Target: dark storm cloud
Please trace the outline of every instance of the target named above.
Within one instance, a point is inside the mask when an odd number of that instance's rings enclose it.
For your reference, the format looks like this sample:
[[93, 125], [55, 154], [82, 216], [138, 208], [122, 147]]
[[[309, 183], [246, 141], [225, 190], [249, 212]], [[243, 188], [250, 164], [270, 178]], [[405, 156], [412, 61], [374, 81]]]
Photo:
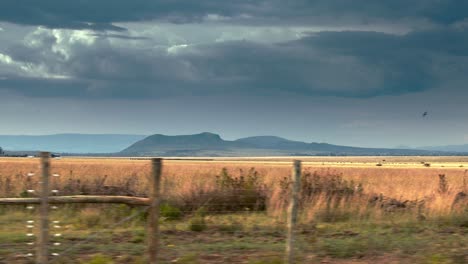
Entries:
[[162, 0], [157, 1], [145, 0], [101, 0], [97, 1], [93, 0], [64, 1], [60, 0], [44, 0], [40, 1], [30, 0], [25, 0], [20, 2], [11, 0], [5, 0], [0, 2], [0, 21], [4, 21], [18, 24], [31, 25], [41, 25], [52, 28], [70, 28], [74, 29], [79, 28], [103, 30], [122, 30], [124, 29], [111, 24], [117, 22], [130, 22], [152, 20], [164, 20], [176, 23], [184, 23], [194, 21], [200, 21], [203, 16], [212, 12], [228, 15], [234, 15], [238, 12], [243, 12], [244, 9], [250, 10], [249, 6], [255, 7], [258, 4], [250, 4], [251, 1], [244, 0], [233, 3], [224, 1]]
[[[466, 80], [468, 33], [467, 29], [446, 29], [411, 33], [404, 35], [396, 35], [374, 32], [323, 32], [290, 42], [274, 44], [264, 44], [241, 41], [171, 47], [169, 51], [166, 47], [136, 48], [112, 45], [108, 39], [97, 38], [93, 44], [72, 43], [66, 46], [66, 52], [57, 52], [58, 38], [45, 32], [35, 35], [35, 46], [16, 45], [5, 52], [17, 63], [35, 67], [45, 72], [44, 77], [32, 80], [21, 75], [3, 77], [0, 81], [0, 88], [29, 96], [50, 96], [96, 98], [153, 98], [178, 95], [236, 94], [245, 95], [277, 95], [294, 93], [301, 95], [330, 95], [344, 97], [368, 97], [384, 95], [395, 95], [425, 90], [444, 85], [453, 79]], [[46, 76], [65, 76], [69, 79], [53, 79]], [[38, 85], [28, 85], [33, 82]], [[44, 94], [38, 91], [44, 89]]]
[[382, 1], [368, 0], [318, 0], [314, 1], [304, 0], [259, 0], [255, 1], [249, 0], [224, 1], [214, 0], [116, 0], [80, 0], [74, 1], [52, 0], [25, 0], [21, 1], [13, 0], [1, 0], [0, 5], [0, 21], [29, 25], [41, 25], [52, 28], [81, 28], [101, 30], [125, 30], [112, 24], [118, 22], [132, 22], [154, 20], [162, 20], [177, 23], [185, 23], [197, 21], [201, 21], [206, 15], [215, 14], [228, 18], [249, 17], [251, 21], [268, 21], [268, 23], [306, 23], [323, 21], [330, 23], [342, 19], [359, 23], [371, 23], [376, 20], [386, 20], [393, 21], [398, 20], [419, 19], [442, 24], [450, 24], [467, 18], [468, 2], [460, 0], [415, 0], [411, 1], [403, 0]]
[[397, 35], [375, 32], [349, 31], [341, 32], [322, 32], [291, 42], [273, 45], [264, 45], [241, 42], [228, 43], [199, 49], [195, 58], [190, 59], [198, 68], [206, 70], [216, 77], [224, 76], [227, 81], [229, 77], [238, 76], [241, 81], [235, 87], [246, 87], [244, 91], [262, 93], [286, 91], [306, 95], [329, 95], [345, 97], [368, 97], [386, 95], [396, 95], [427, 90], [447, 83], [452, 79], [461, 79], [468, 80], [466, 76], [468, 45], [468, 29], [448, 29], [414, 32], [404, 35]]
[[81, 97], [86, 94], [86, 84], [79, 80], [67, 80], [55, 79], [33, 78], [9, 77], [10, 78], [0, 79], [0, 87], [8, 91], [12, 91], [17, 94], [23, 94], [27, 95], [31, 97]]
[[305, 16], [309, 15], [327, 17], [327, 16], [336, 18], [342, 16], [355, 17], [364, 22], [369, 19], [373, 19], [377, 18], [390, 20], [418, 18], [427, 20], [443, 24], [450, 24], [462, 20], [468, 16], [468, 2], [457, 0], [415, 0], [411, 1], [401, 0], [384, 1], [364, 0], [355, 0], [351, 1], [345, 0], [326, 0], [310, 1], [306, 0], [290, 1], [285, 1], [277, 0], [276, 3], [284, 3], [285, 10], [292, 15], [294, 14], [293, 9]]
[[414, 31], [405, 35], [397, 35], [375, 32], [358, 31], [324, 32], [320, 32], [315, 35], [304, 38], [300, 42], [305, 43], [336, 53], [361, 56], [368, 59], [377, 58], [384, 56], [393, 56], [399, 54], [404, 51], [410, 51], [417, 54], [425, 52], [461, 56], [468, 55], [468, 49], [466, 45], [468, 42], [468, 28], [444, 28], [436, 30]]

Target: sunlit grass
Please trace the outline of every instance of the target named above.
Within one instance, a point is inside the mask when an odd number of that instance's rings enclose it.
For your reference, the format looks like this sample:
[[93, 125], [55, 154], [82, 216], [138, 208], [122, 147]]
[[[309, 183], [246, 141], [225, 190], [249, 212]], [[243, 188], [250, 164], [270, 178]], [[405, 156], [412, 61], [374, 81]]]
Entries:
[[[425, 157], [426, 161], [441, 165], [426, 167], [418, 160], [407, 161], [387, 159], [379, 168], [371, 158], [342, 161], [342, 157], [336, 160], [327, 158], [322, 161], [309, 159], [303, 164], [304, 174], [317, 175], [321, 180], [312, 178], [311, 196], [301, 196], [297, 232], [302, 261], [313, 263], [329, 258], [336, 259], [344, 258], [363, 259], [369, 263], [378, 263], [389, 254], [398, 263], [462, 263], [466, 258], [466, 230], [468, 223], [466, 199], [453, 206], [458, 193], [467, 193], [468, 172], [450, 157], [448, 161]], [[291, 172], [291, 161], [245, 161], [217, 160], [213, 161], [164, 161], [162, 187], [163, 208], [160, 219], [164, 257], [168, 262], [179, 259], [188, 263], [213, 263], [237, 261], [243, 253], [247, 255], [241, 262], [248, 263], [282, 259], [284, 246], [285, 215], [288, 198], [287, 182]], [[61, 220], [64, 244], [71, 245], [87, 239], [87, 243], [77, 246], [73, 253], [84, 261], [92, 261], [98, 252], [110, 257], [116, 263], [137, 263], [144, 254], [146, 235], [146, 214], [126, 205], [60, 205], [58, 210], [51, 212], [51, 218]], [[98, 194], [147, 196], [151, 164], [148, 160], [108, 159], [64, 159], [52, 161], [52, 172], [62, 176], [51, 178], [51, 188], [59, 190], [59, 195], [82, 194]], [[22, 197], [29, 194], [26, 190], [37, 189], [40, 173], [37, 159], [6, 159], [0, 159], [0, 197]], [[17, 251], [26, 251], [25, 220], [34, 217], [34, 212], [26, 210], [24, 206], [0, 206], [0, 244], [15, 244], [15, 247], [0, 249], [0, 256], [14, 256]], [[114, 224], [136, 212], [136, 218], [110, 229]], [[445, 185], [441, 188], [440, 174], [445, 174]], [[62, 263], [78, 263], [72, 256]], [[91, 233], [105, 231], [90, 239]], [[406, 207], [393, 206], [393, 200]], [[26, 176], [31, 172], [35, 173], [33, 177]], [[382, 200], [370, 202], [375, 197]], [[251, 206], [238, 204], [248, 202]], [[250, 175], [257, 175], [248, 181]], [[383, 159], [375, 157], [375, 162]]]

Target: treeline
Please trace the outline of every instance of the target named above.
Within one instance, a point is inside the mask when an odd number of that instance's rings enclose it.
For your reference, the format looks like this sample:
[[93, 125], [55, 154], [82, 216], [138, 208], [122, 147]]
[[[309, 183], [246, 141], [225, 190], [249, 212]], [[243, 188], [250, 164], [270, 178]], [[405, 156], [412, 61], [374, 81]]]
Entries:
[[33, 152], [29, 152], [11, 151], [5, 151], [1, 146], [0, 149], [0, 157], [27, 157], [36, 156]]

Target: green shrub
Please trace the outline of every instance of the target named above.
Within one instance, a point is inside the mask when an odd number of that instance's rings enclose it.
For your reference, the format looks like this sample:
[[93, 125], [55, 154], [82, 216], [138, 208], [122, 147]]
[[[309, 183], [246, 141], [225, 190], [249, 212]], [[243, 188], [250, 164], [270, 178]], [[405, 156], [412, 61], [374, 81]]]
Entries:
[[194, 253], [190, 253], [190, 254], [183, 256], [178, 259], [176, 263], [185, 264], [196, 264], [201, 263], [198, 260], [198, 255]]
[[254, 168], [249, 169], [246, 174], [243, 170], [240, 170], [240, 174], [238, 177], [234, 176], [225, 168], [223, 168], [220, 174], [216, 176], [216, 189], [212, 194], [212, 204], [208, 203], [206, 206], [213, 210], [230, 211], [261, 210], [266, 210], [266, 188], [259, 178], [258, 173]]
[[253, 168], [245, 172], [241, 169], [238, 176], [232, 174], [224, 167], [220, 174], [216, 175], [214, 186], [206, 189], [202, 187], [192, 190], [192, 195], [181, 197], [182, 206], [181, 207], [183, 211], [195, 211], [202, 207], [207, 211], [220, 213], [225, 212], [236, 212], [249, 210], [252, 211], [262, 211], [266, 210], [266, 205], [267, 193], [265, 185], [260, 178], [257, 171]]
[[20, 198], [26, 198], [33, 197], [33, 195], [32, 195], [28, 192], [26, 191], [28, 190], [23, 190], [19, 195]]
[[180, 219], [182, 215], [182, 211], [178, 208], [170, 205], [171, 204], [165, 203], [163, 204], [162, 204], [160, 208], [161, 216], [162, 217], [166, 218], [166, 220], [175, 220]]
[[134, 243], [141, 243], [145, 241], [145, 237], [146, 233], [144, 230], [135, 230], [132, 232], [132, 236], [129, 242]]
[[195, 216], [189, 220], [189, 230], [192, 231], [199, 232], [203, 231], [207, 229], [207, 226], [204, 217], [200, 216]]
[[[453, 263], [449, 258], [440, 254], [432, 254], [426, 258], [426, 263], [431, 264], [438, 264]], [[462, 263], [461, 261], [460, 263]]]
[[195, 212], [195, 215], [202, 217], [206, 216], [208, 213], [207, 209], [205, 208], [207, 207], [201, 206], [203, 207], [199, 207]]
[[99, 254], [98, 254], [94, 256], [92, 256], [94, 257], [90, 260], [86, 262], [82, 262], [82, 264], [112, 264], [114, 263], [112, 259], [110, 257]]

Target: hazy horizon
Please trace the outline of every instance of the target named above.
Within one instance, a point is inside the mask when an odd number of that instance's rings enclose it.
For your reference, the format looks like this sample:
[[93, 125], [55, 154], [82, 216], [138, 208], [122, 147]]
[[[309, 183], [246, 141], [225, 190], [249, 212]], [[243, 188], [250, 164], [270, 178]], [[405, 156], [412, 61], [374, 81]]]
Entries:
[[[178, 136], [193, 135], [203, 133], [213, 133], [209, 131], [202, 131], [197, 133], [191, 134], [164, 134], [158, 133], [146, 134], [133, 134], [111, 133], [63, 133], [41, 134], [17, 134], [19, 135], [11, 134], [0, 134], [0, 137], [4, 136], [19, 137], [46, 137], [50, 136], [71, 135], [96, 136], [138, 136], [143, 138], [154, 135], [159, 134], [166, 136]], [[280, 135], [252, 135], [244, 137], [234, 138], [225, 138], [222, 134], [218, 134], [223, 140], [230, 141], [235, 141], [241, 139], [252, 137], [277, 137], [289, 140], [302, 142], [307, 143], [323, 143], [335, 145], [359, 147], [363, 146], [340, 144], [336, 144], [332, 142], [307, 141], [297, 140], [290, 138], [284, 137]], [[453, 145], [432, 145], [414, 146], [400, 145], [389, 147], [374, 146], [370, 146], [370, 148], [383, 148], [404, 149], [408, 148], [409, 149], [426, 148], [430, 147], [457, 146], [468, 145], [466, 144], [455, 144]], [[0, 147], [2, 147], [1, 142], [0, 140]]]

